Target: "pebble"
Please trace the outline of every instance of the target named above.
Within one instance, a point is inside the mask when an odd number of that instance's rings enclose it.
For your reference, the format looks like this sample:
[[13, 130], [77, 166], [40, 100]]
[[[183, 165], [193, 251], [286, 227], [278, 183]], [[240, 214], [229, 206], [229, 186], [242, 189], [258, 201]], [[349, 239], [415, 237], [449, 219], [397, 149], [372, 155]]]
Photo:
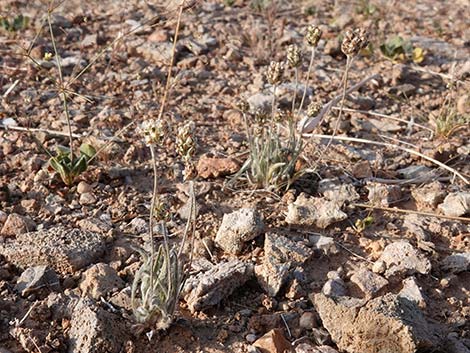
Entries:
[[299, 320], [299, 326], [304, 329], [313, 329], [311, 328], [317, 327], [316, 318], [315, 314], [312, 312], [304, 312], [301, 316]]
[[246, 341], [251, 344], [252, 343], [256, 341], [257, 337], [255, 334], [250, 334], [246, 335]]
[[81, 181], [77, 186], [77, 192], [80, 194], [90, 193], [92, 191], [92, 187], [87, 183], [83, 181]]
[[80, 204], [85, 205], [90, 205], [95, 204], [97, 199], [96, 198], [92, 193], [87, 192], [82, 194], [81, 193], [79, 200]]

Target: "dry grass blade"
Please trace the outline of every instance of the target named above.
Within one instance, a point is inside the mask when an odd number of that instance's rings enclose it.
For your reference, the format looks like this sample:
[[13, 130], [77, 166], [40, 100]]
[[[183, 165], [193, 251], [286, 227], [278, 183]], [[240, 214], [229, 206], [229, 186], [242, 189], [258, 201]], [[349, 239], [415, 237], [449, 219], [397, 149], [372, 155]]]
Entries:
[[393, 148], [415, 155], [427, 160], [440, 167], [450, 172], [455, 176], [459, 177], [465, 184], [469, 185], [470, 181], [463, 175], [453, 168], [452, 168], [437, 160], [419, 152], [411, 149], [394, 144], [363, 139], [343, 136], [337, 136], [318, 134], [304, 134], [304, 136], [309, 137], [324, 139], [331, 139], [339, 141], [344, 141], [361, 143]]
[[470, 223], [470, 218], [462, 217], [451, 216], [441, 215], [429, 212], [425, 212], [412, 210], [384, 207], [379, 207], [365, 204], [357, 203], [350, 204], [355, 207], [379, 210], [395, 213], [415, 214], [427, 217], [432, 217], [450, 220], [463, 222]]

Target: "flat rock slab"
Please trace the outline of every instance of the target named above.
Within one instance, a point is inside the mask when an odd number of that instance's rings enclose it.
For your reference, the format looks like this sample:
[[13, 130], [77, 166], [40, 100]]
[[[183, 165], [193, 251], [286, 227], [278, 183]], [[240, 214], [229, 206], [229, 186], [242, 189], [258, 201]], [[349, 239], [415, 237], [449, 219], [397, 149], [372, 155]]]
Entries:
[[18, 235], [16, 239], [8, 240], [4, 243], [0, 245], [0, 255], [3, 255], [10, 262], [21, 267], [48, 265], [59, 273], [72, 273], [88, 265], [93, 262], [103, 254], [105, 247], [105, 243], [103, 235], [93, 232], [59, 226], [45, 230], [26, 233]]
[[405, 298], [401, 298], [391, 293], [368, 301], [347, 297], [331, 299], [320, 293], [314, 296], [313, 300], [324, 326], [328, 331], [340, 350], [350, 353], [387, 353], [392, 352], [413, 353], [421, 349], [427, 349], [436, 347], [440, 340], [417, 306]]
[[342, 221], [347, 218], [347, 214], [340, 210], [341, 204], [335, 201], [331, 201], [324, 198], [319, 198], [309, 197], [302, 192], [297, 198], [295, 202], [288, 205], [288, 212], [286, 218], [286, 223], [291, 224], [309, 226], [316, 226], [323, 229], [336, 222]]
[[253, 276], [253, 265], [239, 260], [231, 260], [231, 261], [218, 264], [208, 271], [196, 275], [188, 279], [183, 290], [183, 296], [188, 305], [189, 309], [193, 313], [217, 304], [232, 293], [236, 289], [242, 285]]
[[378, 261], [383, 261], [386, 266], [385, 276], [388, 278], [397, 275], [409, 275], [417, 273], [428, 274], [431, 270], [431, 263], [427, 258], [407, 241], [398, 241], [388, 245], [384, 250]]

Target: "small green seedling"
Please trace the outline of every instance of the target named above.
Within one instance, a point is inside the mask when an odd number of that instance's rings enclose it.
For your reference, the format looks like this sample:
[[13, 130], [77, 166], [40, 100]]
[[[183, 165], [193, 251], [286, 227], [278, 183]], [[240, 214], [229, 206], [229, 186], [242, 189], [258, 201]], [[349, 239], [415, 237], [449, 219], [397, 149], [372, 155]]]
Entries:
[[425, 53], [423, 49], [419, 47], [414, 47], [410, 41], [406, 40], [400, 36], [396, 36], [389, 39], [384, 43], [380, 47], [382, 54], [393, 61], [400, 62], [404, 62], [410, 60], [417, 64], [421, 63], [424, 59]]
[[19, 15], [9, 19], [5, 17], [0, 17], [0, 27], [9, 32], [16, 32], [24, 29], [28, 26], [30, 19], [30, 18], [21, 14]]
[[59, 174], [64, 183], [68, 186], [72, 184], [77, 176], [86, 171], [91, 160], [95, 156], [96, 152], [95, 148], [88, 144], [85, 143], [80, 146], [80, 155], [77, 157], [71, 154], [70, 148], [58, 145], [56, 155], [51, 157], [49, 161], [50, 166]]
[[355, 230], [360, 233], [362, 232], [368, 227], [373, 224], [374, 220], [374, 218], [373, 217], [369, 215], [363, 219], [358, 219], [355, 223]]

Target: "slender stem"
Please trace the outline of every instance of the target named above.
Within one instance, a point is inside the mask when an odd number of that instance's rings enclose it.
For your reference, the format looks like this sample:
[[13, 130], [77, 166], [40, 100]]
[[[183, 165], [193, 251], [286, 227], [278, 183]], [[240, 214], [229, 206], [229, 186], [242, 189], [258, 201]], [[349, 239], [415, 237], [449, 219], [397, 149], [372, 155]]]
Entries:
[[307, 91], [310, 81], [310, 76], [313, 65], [314, 60], [315, 56], [315, 47], [312, 47], [311, 56], [309, 65], [307, 73], [307, 79], [305, 85], [303, 94], [300, 105], [298, 111], [298, 115], [302, 111], [304, 103], [306, 97]]
[[[152, 263], [150, 275], [151, 282], [151, 286], [153, 286], [153, 265], [155, 253], [154, 244], [154, 215], [156, 202], [158, 195], [158, 182], [157, 167], [157, 163], [155, 149], [154, 145], [150, 144], [150, 148], [152, 161], [153, 173], [153, 190], [151, 203], [149, 225], [150, 248], [151, 263]], [[165, 236], [164, 239], [165, 241]]]
[[[348, 55], [347, 58], [346, 67], [341, 84], [342, 84], [342, 92], [341, 96], [340, 107], [338, 117], [336, 121], [332, 136], [335, 136], [339, 127], [343, 111], [346, 94], [347, 83], [348, 79], [349, 72], [353, 58], [354, 57], [352, 57]], [[330, 146], [333, 139], [332, 140], [331, 138], [326, 147], [326, 149]]]
[[272, 124], [275, 120], [276, 104], [276, 94], [277, 86], [275, 83], [273, 86], [272, 109], [271, 116], [271, 122]]
[[163, 117], [163, 115], [167, 99], [168, 93], [169, 92], [171, 83], [170, 84], [172, 73], [172, 69], [174, 64], [176, 49], [177, 42], [180, 28], [181, 20], [182, 15], [184, 7], [184, 1], [182, 1], [180, 5], [178, 15], [173, 42], [172, 52], [169, 66], [168, 71], [166, 84], [162, 99], [159, 113], [158, 117], [159, 119]]
[[65, 89], [60, 59], [56, 44], [55, 37], [53, 33], [51, 16], [52, 12], [51, 8], [49, 8], [47, 17], [49, 30], [54, 51], [57, 67], [59, 78], [59, 87], [60, 95], [62, 99], [63, 103], [64, 111], [68, 128], [69, 136], [70, 159], [73, 166], [74, 158], [73, 137], [70, 118], [67, 100], [67, 94], [65, 93]]
[[295, 74], [295, 81], [294, 92], [292, 104], [292, 108], [291, 113], [292, 111], [292, 116], [294, 116], [295, 108], [296, 99], [298, 86], [298, 67], [296, 67], [294, 68]]

